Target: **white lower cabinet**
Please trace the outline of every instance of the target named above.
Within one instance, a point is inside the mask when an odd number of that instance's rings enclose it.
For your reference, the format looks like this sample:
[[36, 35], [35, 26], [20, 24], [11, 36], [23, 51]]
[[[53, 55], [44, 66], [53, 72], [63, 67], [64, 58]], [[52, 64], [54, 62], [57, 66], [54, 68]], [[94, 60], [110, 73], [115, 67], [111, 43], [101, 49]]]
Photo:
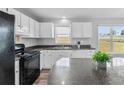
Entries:
[[40, 70], [42, 70], [44, 65], [44, 52], [42, 51], [40, 51]]
[[19, 85], [19, 59], [15, 61], [15, 85]]
[[94, 53], [95, 50], [72, 50], [72, 53], [71, 58], [91, 58], [93, 53]]
[[44, 68], [48, 68], [48, 69], [52, 67], [52, 55], [51, 51], [45, 51], [44, 56]]
[[53, 64], [51, 65], [53, 65], [60, 59], [64, 57], [70, 57], [71, 55], [71, 50], [53, 50], [52, 53], [52, 59], [53, 63], [52, 61]]
[[43, 69], [48, 69], [52, 68], [52, 67], [56, 62], [58, 60], [62, 58], [63, 57], [69, 57], [71, 54], [70, 55], [71, 51], [67, 50], [42, 50], [40, 56], [40, 67], [41, 71]]
[[71, 52], [73, 51], [70, 50], [60, 50], [59, 57], [59, 58], [66, 57], [70, 57], [71, 56]]
[[46, 69], [50, 69], [52, 66], [52, 55], [51, 51], [47, 50], [43, 50], [41, 54], [40, 55], [40, 68], [43, 69], [41, 68]]
[[41, 68], [46, 69], [51, 69], [52, 67], [57, 61], [58, 60], [64, 57], [77, 58], [91, 58], [91, 57], [95, 50], [43, 50], [41, 51], [40, 60], [40, 68], [43, 69]]
[[2, 11], [2, 8], [0, 8], [0, 11]]
[[52, 50], [52, 67], [54, 65], [59, 58], [58, 53], [60, 52], [58, 51]]

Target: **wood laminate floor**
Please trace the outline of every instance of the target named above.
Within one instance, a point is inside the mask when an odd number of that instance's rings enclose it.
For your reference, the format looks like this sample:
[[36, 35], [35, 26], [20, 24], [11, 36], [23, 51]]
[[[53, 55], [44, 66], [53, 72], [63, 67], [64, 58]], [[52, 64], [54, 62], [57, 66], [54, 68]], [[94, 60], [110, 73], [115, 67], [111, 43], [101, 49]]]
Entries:
[[47, 85], [48, 76], [49, 70], [49, 69], [43, 69], [40, 74], [40, 75], [34, 83], [33, 85]]

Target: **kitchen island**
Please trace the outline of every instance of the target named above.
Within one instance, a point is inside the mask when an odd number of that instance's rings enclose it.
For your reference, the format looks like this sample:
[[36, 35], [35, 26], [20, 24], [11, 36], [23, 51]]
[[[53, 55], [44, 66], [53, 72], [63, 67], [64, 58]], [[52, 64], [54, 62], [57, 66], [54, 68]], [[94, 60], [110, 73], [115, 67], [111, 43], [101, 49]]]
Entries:
[[53, 65], [54, 65], [56, 61], [64, 57], [77, 58], [91, 58], [92, 54], [95, 52], [95, 48], [92, 48], [91, 45], [81, 45], [79, 49], [77, 46], [78, 45], [38, 45], [34, 46], [28, 47], [27, 46], [26, 51], [40, 51], [40, 63], [41, 67], [40, 65], [41, 70], [44, 69], [51, 69]]
[[124, 83], [124, 59], [122, 58], [113, 58], [111, 62], [107, 63], [107, 69], [97, 69], [97, 68], [96, 64], [93, 63], [91, 59], [87, 58], [63, 58], [59, 60], [58, 60], [54, 66], [52, 68], [49, 74], [48, 81], [48, 85], [123, 85]]

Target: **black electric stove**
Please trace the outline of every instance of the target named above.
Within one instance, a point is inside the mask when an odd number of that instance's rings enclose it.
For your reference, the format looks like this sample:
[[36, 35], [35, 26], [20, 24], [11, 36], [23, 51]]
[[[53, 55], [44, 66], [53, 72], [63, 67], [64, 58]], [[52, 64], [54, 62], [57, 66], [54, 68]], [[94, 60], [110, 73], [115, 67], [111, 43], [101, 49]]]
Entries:
[[16, 49], [15, 50], [16, 56], [20, 57], [19, 62], [19, 84], [22, 85], [29, 85], [33, 84], [33, 83], [37, 78], [40, 74], [40, 52], [38, 51], [25, 51], [25, 45], [23, 44], [16, 44], [15, 47]]

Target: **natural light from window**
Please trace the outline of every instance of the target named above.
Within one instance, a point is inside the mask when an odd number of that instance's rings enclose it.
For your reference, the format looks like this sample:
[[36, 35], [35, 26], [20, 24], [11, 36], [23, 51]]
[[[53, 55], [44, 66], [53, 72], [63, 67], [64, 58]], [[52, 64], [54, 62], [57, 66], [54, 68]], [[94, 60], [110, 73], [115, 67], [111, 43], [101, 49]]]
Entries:
[[111, 25], [113, 26], [98, 26], [98, 35], [99, 39], [98, 37], [99, 46], [99, 50], [106, 52], [124, 52], [124, 25], [113, 25], [115, 26]]
[[71, 27], [69, 26], [66, 27], [64, 26], [60, 27], [55, 27], [55, 42], [58, 44], [70, 44], [71, 42]]

